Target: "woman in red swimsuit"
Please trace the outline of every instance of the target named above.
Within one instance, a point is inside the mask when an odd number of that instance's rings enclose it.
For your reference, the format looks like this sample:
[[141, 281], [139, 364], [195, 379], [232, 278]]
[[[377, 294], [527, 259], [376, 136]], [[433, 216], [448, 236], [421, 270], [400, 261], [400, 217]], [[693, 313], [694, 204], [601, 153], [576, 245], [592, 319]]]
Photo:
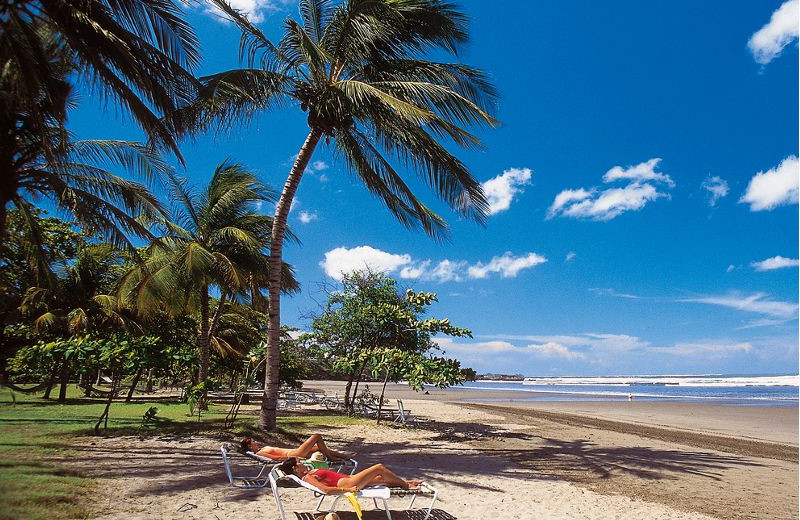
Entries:
[[346, 460], [351, 459], [354, 455], [353, 453], [339, 452], [331, 449], [327, 447], [321, 435], [317, 434], [313, 434], [297, 448], [292, 449], [267, 446], [261, 446], [250, 437], [246, 437], [241, 442], [242, 449], [274, 460], [285, 460], [293, 457], [302, 458], [308, 458], [316, 451], [322, 452], [328, 460]]
[[340, 494], [348, 492], [356, 492], [367, 487], [380, 485], [392, 487], [400, 487], [406, 489], [417, 488], [424, 481], [415, 479], [406, 480], [399, 477], [382, 464], [376, 464], [353, 475], [348, 475], [325, 469], [316, 469], [308, 470], [302, 462], [295, 458], [290, 458], [279, 466], [284, 473], [296, 475], [305, 481], [317, 487], [326, 493], [333, 494]]

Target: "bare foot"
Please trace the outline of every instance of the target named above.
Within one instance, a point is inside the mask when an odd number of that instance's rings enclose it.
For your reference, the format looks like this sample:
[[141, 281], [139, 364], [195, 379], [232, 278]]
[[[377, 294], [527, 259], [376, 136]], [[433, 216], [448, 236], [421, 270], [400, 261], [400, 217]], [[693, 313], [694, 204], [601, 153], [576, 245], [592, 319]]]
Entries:
[[414, 489], [419, 488], [419, 486], [425, 481], [417, 479], [412, 479], [406, 481], [408, 485], [408, 489]]

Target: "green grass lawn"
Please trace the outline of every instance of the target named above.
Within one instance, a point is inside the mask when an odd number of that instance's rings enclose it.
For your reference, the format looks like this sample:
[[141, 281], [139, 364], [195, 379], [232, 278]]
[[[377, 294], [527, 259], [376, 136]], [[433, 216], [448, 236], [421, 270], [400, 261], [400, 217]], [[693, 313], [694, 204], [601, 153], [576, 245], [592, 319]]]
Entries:
[[[0, 388], [0, 505], [0, 520], [24, 519], [37, 520], [54, 520], [86, 517], [85, 497], [93, 492], [96, 482], [66, 467], [57, 461], [71, 455], [70, 445], [81, 437], [92, 435], [94, 426], [106, 405], [101, 399], [80, 398], [76, 387], [70, 387], [68, 402], [62, 405], [53, 400], [44, 400], [39, 396], [12, 393], [8, 388]], [[137, 402], [128, 404], [116, 402], [111, 405], [107, 435], [203, 434], [230, 438], [248, 435], [264, 439], [264, 435], [259, 435], [257, 416], [240, 414], [235, 427], [229, 431], [222, 428], [228, 407], [211, 405], [200, 419], [188, 416], [188, 405], [176, 402]], [[279, 418], [279, 433], [269, 438], [282, 445], [289, 445], [303, 437], [317, 425], [335, 426], [364, 420], [345, 416], [296, 415]], [[152, 405], [158, 408], [156, 423], [140, 430], [143, 415]]]

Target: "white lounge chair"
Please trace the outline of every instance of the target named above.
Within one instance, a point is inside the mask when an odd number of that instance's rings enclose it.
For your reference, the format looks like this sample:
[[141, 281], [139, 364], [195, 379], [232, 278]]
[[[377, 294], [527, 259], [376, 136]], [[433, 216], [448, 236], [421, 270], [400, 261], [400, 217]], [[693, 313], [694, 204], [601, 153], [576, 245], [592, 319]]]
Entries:
[[[224, 443], [221, 447], [221, 451], [226, 475], [228, 478], [232, 487], [247, 489], [257, 489], [267, 487], [270, 483], [268, 478], [263, 476], [265, 472], [270, 466], [263, 463], [261, 469], [257, 475], [251, 477], [235, 476], [233, 474], [230, 462], [230, 446]], [[278, 461], [270, 461], [274, 464]]]
[[[323, 512], [322, 503], [328, 497], [335, 497], [325, 513], [334, 511], [338, 502], [345, 496], [341, 494], [329, 494], [292, 474], [286, 474], [276, 466], [269, 473], [269, 479], [273, 494], [282, 520], [286, 520], [285, 510], [281, 501], [279, 488], [304, 488], [311, 491], [319, 499], [315, 508], [314, 512]], [[427, 520], [430, 515], [438, 494], [437, 490], [426, 483], [422, 483], [419, 489], [413, 490], [408, 490], [383, 486], [378, 486], [366, 488], [358, 492], [357, 497], [373, 499], [374, 508], [379, 509], [378, 500], [382, 502], [388, 520], [392, 520], [387, 500], [393, 497], [399, 497], [412, 496], [411, 500], [406, 509], [412, 509], [418, 495], [431, 496], [431, 500], [421, 520]]]
[[394, 420], [395, 423], [399, 423], [405, 425], [412, 424], [416, 424], [417, 420], [416, 416], [412, 416], [412, 411], [405, 409], [402, 400], [397, 400], [398, 409], [398, 413]]

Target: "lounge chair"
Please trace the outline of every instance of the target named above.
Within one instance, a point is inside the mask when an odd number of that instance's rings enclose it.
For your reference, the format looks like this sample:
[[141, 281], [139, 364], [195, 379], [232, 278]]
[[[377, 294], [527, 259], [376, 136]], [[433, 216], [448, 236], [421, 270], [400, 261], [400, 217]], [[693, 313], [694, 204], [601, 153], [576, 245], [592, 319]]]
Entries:
[[[267, 487], [270, 483], [269, 479], [263, 476], [268, 467], [272, 467], [267, 464], [262, 464], [261, 469], [257, 475], [251, 477], [235, 476], [233, 474], [230, 462], [230, 454], [231, 446], [224, 443], [221, 447], [221, 451], [226, 475], [228, 478], [232, 487], [247, 489], [257, 489]], [[270, 461], [275, 465], [276, 461]]]
[[[230, 482], [232, 487], [248, 489], [252, 489], [263, 488], [269, 485], [269, 479], [263, 475], [266, 470], [284, 461], [273, 459], [248, 451], [243, 455], [261, 465], [261, 469], [257, 475], [250, 477], [234, 476], [230, 462], [230, 451], [239, 451], [238, 446], [228, 443], [221, 444], [221, 451], [226, 475]], [[346, 461], [324, 461], [327, 466], [338, 472], [348, 472], [352, 474], [356, 471], [358, 464], [357, 460], [351, 459]]]
[[[273, 494], [282, 520], [286, 520], [285, 510], [281, 501], [279, 488], [304, 488], [311, 491], [319, 499], [315, 508], [315, 512], [330, 512], [334, 511], [338, 502], [346, 496], [342, 494], [329, 494], [292, 474], [286, 474], [276, 466], [269, 473], [269, 479]], [[430, 514], [438, 495], [437, 490], [426, 483], [422, 483], [419, 489], [409, 490], [398, 488], [391, 488], [384, 486], [377, 486], [366, 488], [358, 492], [357, 497], [373, 499], [374, 508], [379, 509], [378, 500], [382, 502], [388, 520], [392, 520], [387, 500], [393, 497], [401, 497], [412, 496], [411, 500], [406, 509], [412, 509], [418, 495], [431, 496], [431, 500], [421, 520], [427, 520]], [[323, 501], [328, 497], [334, 497], [327, 511], [323, 511], [322, 507]]]
[[413, 424], [417, 424], [417, 417], [413, 416], [410, 410], [405, 409], [402, 400], [397, 399], [398, 411], [398, 415], [394, 419], [394, 423], [399, 423], [404, 425]]

